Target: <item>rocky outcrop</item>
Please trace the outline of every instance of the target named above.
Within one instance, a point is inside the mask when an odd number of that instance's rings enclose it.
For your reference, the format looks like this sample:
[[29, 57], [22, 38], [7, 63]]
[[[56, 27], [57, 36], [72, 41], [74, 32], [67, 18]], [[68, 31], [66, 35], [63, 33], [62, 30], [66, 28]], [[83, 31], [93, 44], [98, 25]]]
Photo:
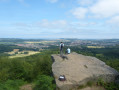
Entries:
[[[55, 55], [57, 54], [52, 55], [52, 59], [54, 63], [52, 65], [52, 71], [55, 78], [56, 83], [57, 87], [57, 89], [64, 90], [69, 90], [79, 85], [85, 84], [89, 81], [95, 81], [99, 79], [100, 78], [101, 78], [106, 82], [110, 82], [115, 80], [115, 77], [119, 75], [119, 73], [114, 69], [106, 65], [105, 63], [98, 59], [94, 57], [81, 55], [81, 54], [74, 53], [70, 53], [72, 54], [64, 55], [63, 59], [62, 57], [59, 56], [61, 55]], [[58, 80], [60, 75], [65, 75], [66, 79], [66, 81], [60, 81]]]

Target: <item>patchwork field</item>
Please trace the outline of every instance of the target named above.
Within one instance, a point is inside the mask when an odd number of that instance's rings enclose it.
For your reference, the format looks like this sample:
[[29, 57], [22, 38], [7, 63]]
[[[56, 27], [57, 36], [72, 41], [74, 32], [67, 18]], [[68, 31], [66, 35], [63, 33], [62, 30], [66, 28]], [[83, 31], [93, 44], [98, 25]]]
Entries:
[[87, 46], [87, 48], [104, 48], [104, 46]]
[[45, 41], [35, 42], [31, 42], [27, 41], [29, 42], [26, 41], [25, 43], [32, 44], [36, 43], [40, 43], [44, 44], [56, 42], [57, 41]]
[[8, 54], [12, 55], [8, 57], [11, 58], [24, 57], [29, 56], [34, 54], [41, 53], [37, 51], [38, 52], [34, 51], [27, 51], [15, 52], [11, 51], [13, 52], [9, 52]]

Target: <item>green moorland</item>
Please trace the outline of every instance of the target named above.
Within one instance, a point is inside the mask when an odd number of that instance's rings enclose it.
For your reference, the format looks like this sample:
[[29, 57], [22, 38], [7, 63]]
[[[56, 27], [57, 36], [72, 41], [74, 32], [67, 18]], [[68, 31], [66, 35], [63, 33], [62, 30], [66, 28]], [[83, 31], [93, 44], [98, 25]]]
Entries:
[[51, 54], [56, 53], [57, 53], [57, 50], [48, 50], [44, 51], [40, 53], [33, 55], [25, 57], [17, 58], [8, 58], [8, 56], [1, 55], [0, 58], [0, 90], [19, 90], [20, 88], [20, 86], [30, 83], [33, 85], [33, 90], [54, 90], [56, 86], [55, 85], [53, 76], [52, 78], [51, 64], [52, 66]]
[[[2, 48], [0, 48], [1, 49], [0, 56], [0, 90], [19, 90], [21, 86], [25, 85], [26, 84], [32, 84], [33, 88], [33, 90], [55, 90], [56, 86], [54, 80], [53, 76], [52, 78], [51, 64], [52, 66], [51, 54], [55, 54], [59, 53], [58, 51], [58, 47], [54, 46], [51, 46], [47, 49], [49, 50], [45, 50], [40, 53], [33, 55], [25, 57], [13, 58], [8, 58], [10, 57], [6, 54], [3, 54], [3, 52], [14, 50], [12, 49], [17, 47], [13, 45], [9, 45], [9, 47], [5, 45], [1, 45]], [[71, 50], [84, 55], [92, 56], [96, 57], [105, 62], [110, 66], [114, 68], [119, 71], [119, 47], [117, 46], [113, 47], [99, 48], [87, 48], [87, 46], [74, 46], [76, 47], [71, 47], [70, 46]], [[97, 84], [95, 85], [102, 86], [107, 90], [118, 90], [119, 86], [118, 84], [114, 83], [106, 83], [102, 80], [100, 79], [97, 83]], [[23, 49], [24, 51], [24, 48], [19, 47], [21, 51]], [[65, 45], [65, 49], [67, 48]], [[90, 85], [93, 83], [89, 83]]]

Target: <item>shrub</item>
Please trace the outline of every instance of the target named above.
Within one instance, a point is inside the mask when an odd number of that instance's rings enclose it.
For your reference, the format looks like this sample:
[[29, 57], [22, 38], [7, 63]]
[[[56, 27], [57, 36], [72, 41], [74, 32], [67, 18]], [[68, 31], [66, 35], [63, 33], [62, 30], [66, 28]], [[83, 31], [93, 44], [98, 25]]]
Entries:
[[7, 80], [6, 82], [2, 83], [0, 83], [0, 90], [19, 90], [19, 87], [26, 83], [27, 82], [25, 82], [22, 80]]
[[53, 78], [49, 76], [44, 75], [40, 75], [40, 77], [39, 75], [35, 85], [34, 90], [54, 90], [55, 89], [55, 85], [51, 82], [53, 82]]
[[105, 84], [104, 80], [101, 78], [99, 78], [97, 82], [97, 85], [102, 86], [106, 85]]
[[96, 83], [93, 81], [89, 81], [89, 83], [88, 81], [86, 85], [91, 87]]
[[29, 52], [24, 52], [24, 54], [29, 54]]
[[32, 65], [25, 61], [21, 60], [12, 60], [11, 64], [12, 64], [10, 68], [9, 74], [10, 72], [10, 77], [9, 78], [14, 80], [15, 79], [23, 79], [27, 80], [31, 78], [30, 77], [33, 75], [30, 73], [34, 72], [32, 70]]

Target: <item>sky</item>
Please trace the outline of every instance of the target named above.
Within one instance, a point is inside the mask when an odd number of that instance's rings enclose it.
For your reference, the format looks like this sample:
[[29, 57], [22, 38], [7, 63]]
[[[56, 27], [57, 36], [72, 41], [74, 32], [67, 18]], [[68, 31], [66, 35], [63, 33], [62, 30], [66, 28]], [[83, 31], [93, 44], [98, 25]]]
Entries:
[[31, 38], [35, 39], [46, 38], [52, 39], [50, 38], [69, 38], [90, 39], [119, 39], [119, 0], [0, 0], [0, 38]]

